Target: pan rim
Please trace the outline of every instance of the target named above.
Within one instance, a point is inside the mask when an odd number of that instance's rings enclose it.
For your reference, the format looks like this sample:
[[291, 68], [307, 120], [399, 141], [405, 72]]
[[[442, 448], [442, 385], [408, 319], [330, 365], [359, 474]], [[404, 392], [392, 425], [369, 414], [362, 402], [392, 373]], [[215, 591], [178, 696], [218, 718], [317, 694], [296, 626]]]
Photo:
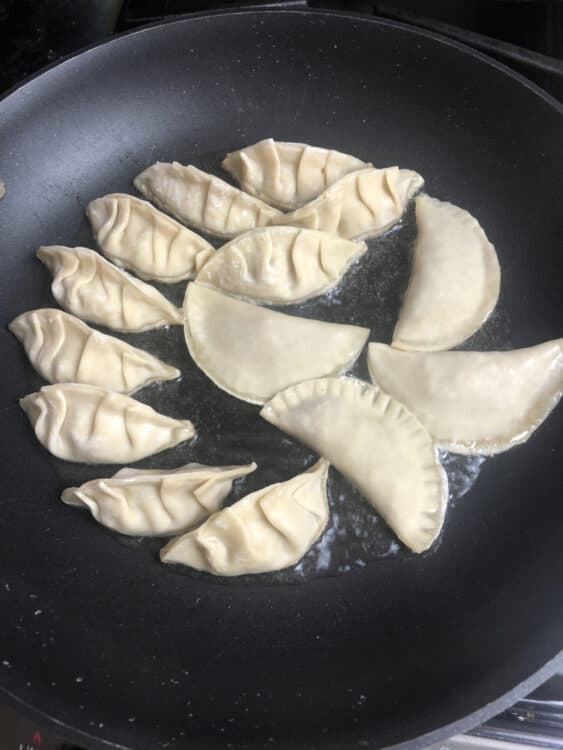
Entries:
[[[563, 103], [521, 74], [486, 54], [454, 39], [449, 38], [438, 33], [402, 22], [345, 11], [289, 7], [285, 9], [242, 7], [180, 14], [123, 32], [111, 38], [85, 46], [62, 57], [27, 77], [0, 96], [0, 119], [4, 107], [17, 99], [18, 94], [37, 79], [51, 74], [53, 70], [64, 67], [79, 57], [85, 57], [101, 48], [112, 46], [133, 35], [140, 35], [168, 25], [204, 21], [209, 18], [236, 15], [244, 16], [269, 15], [279, 15], [335, 17], [406, 32], [448, 46], [493, 68], [535, 94], [559, 114], [563, 116]], [[549, 661], [513, 688], [470, 714], [418, 737], [389, 746], [384, 750], [415, 750], [423, 748], [457, 734], [466, 732], [501, 712], [532, 691], [563, 668], [563, 647]], [[22, 714], [40, 721], [55, 733], [64, 731], [65, 739], [85, 743], [93, 750], [135, 750], [132, 746], [120, 745], [75, 728], [27, 702], [1, 684], [0, 694], [8, 706], [21, 710]]]
[[237, 7], [226, 10], [221, 9], [191, 13], [177, 14], [166, 20], [155, 21], [120, 33], [108, 39], [87, 45], [65, 55], [28, 76], [18, 83], [11, 87], [0, 96], [0, 111], [5, 102], [37, 79], [52, 72], [56, 68], [62, 67], [76, 58], [98, 50], [99, 48], [119, 44], [122, 39], [135, 35], [141, 35], [154, 29], [171, 25], [203, 20], [213, 17], [237, 15], [254, 15], [258, 12], [262, 15], [274, 15], [283, 14], [287, 15], [336, 17], [396, 29], [429, 39], [453, 48], [490, 66], [522, 85], [555, 109], [558, 114], [563, 115], [563, 103], [528, 78], [488, 55], [461, 42], [425, 28], [420, 28], [408, 23], [379, 17], [370, 17], [359, 13], [318, 8], [309, 8], [305, 9], [293, 8], [282, 9], [266, 8], [259, 11], [254, 8]]
[[[538, 670], [511, 690], [468, 715], [420, 736], [397, 744], [387, 746], [381, 750], [421, 750], [459, 734], [468, 732], [510, 707], [520, 699], [532, 692], [556, 673], [563, 669], [563, 649]], [[0, 696], [7, 700], [5, 704], [32, 720], [38, 720], [55, 733], [63, 731], [65, 735], [62, 739], [76, 742], [87, 741], [89, 750], [136, 750], [133, 746], [114, 743], [95, 736], [85, 731], [77, 729], [37, 708], [0, 684]]]

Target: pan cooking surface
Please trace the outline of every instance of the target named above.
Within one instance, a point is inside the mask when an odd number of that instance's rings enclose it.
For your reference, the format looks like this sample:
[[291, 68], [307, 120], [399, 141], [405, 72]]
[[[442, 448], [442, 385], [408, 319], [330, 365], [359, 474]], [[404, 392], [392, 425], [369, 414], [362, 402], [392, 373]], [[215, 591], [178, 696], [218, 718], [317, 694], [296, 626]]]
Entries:
[[[563, 603], [560, 579], [563, 519], [557, 488], [561, 486], [561, 413], [557, 410], [527, 444], [487, 461], [443, 455], [453, 495], [440, 545], [423, 557], [409, 554], [346, 481], [330, 471], [331, 520], [324, 539], [295, 570], [230, 582], [158, 564], [156, 542], [118, 537], [58, 500], [62, 487], [108, 473], [104, 467], [87, 467], [54, 460], [36, 442], [16, 399], [41, 386], [13, 336], [1, 330], [3, 428], [0, 455], [3, 476], [0, 587], [4, 637], [0, 645], [0, 684], [25, 701], [94, 738], [137, 748], [198, 746], [356, 747], [361, 740], [380, 747], [436, 730], [481, 708], [529, 678], [560, 650]], [[94, 245], [82, 210], [90, 199], [112, 191], [132, 192], [131, 178], [156, 159], [189, 162], [218, 173], [219, 155], [267, 136], [340, 148], [381, 166], [396, 164], [420, 171], [430, 194], [454, 202], [475, 214], [497, 249], [504, 276], [496, 314], [465, 347], [486, 349], [524, 346], [561, 335], [560, 277], [561, 114], [553, 104], [502, 71], [450, 44], [389, 24], [320, 14], [247, 12], [186, 20], [136, 33], [90, 51], [37, 78], [0, 104], [0, 175], [8, 189], [0, 207], [3, 276], [0, 282], [2, 326], [23, 310], [52, 304], [48, 275], [32, 255], [39, 244]], [[146, 388], [137, 397], [172, 415], [192, 419], [199, 429], [198, 440], [137, 464], [170, 468], [190, 460], [229, 464], [257, 460], [261, 469], [237, 484], [235, 497], [290, 476], [312, 462], [313, 454], [260, 419], [257, 407], [235, 400], [212, 385], [189, 358], [179, 327], [125, 338], [182, 368], [182, 381]], [[371, 340], [389, 341], [407, 279], [415, 227], [412, 206], [400, 226], [370, 244], [369, 255], [352, 269], [337, 292], [284, 311], [371, 327]], [[503, 706], [502, 701], [455, 728], [477, 723]], [[159, 287], [179, 303], [183, 287]], [[364, 354], [353, 372], [367, 379]], [[518, 687], [522, 695], [542, 676]]]
[[[260, 407], [242, 402], [218, 389], [198, 368], [187, 352], [181, 327], [172, 327], [166, 331], [158, 330], [122, 338], [137, 341], [147, 350], [176, 365], [183, 373], [182, 382], [158, 384], [135, 395], [163, 413], [188, 417], [199, 427], [198, 438], [191, 443], [138, 463], [145, 468], [172, 468], [187, 460], [219, 465], [244, 463], [253, 460], [259, 464], [256, 472], [237, 482], [228, 503], [273, 482], [284, 481], [302, 471], [316, 460], [315, 453], [259, 418]], [[383, 236], [369, 241], [369, 252], [356, 263], [337, 287], [326, 294], [301, 304], [271, 307], [282, 312], [340, 323], [351, 323], [372, 329], [369, 340], [390, 342], [409, 274], [416, 231], [414, 206], [412, 202], [403, 220]], [[210, 577], [183, 566], [167, 567], [166, 573], [184, 575], [211, 583], [221, 583], [232, 586], [241, 584], [305, 583], [313, 576], [342, 574], [382, 557], [411, 555], [353, 485], [332, 469], [329, 478], [330, 519], [323, 537], [295, 567], [272, 573], [231, 578]], [[451, 507], [468, 492], [480, 472], [485, 457], [456, 455], [443, 452], [442, 461], [448, 473]], [[487, 323], [463, 348], [500, 349], [509, 348], [509, 326], [506, 314], [500, 305]], [[57, 460], [56, 467], [62, 487], [73, 486], [97, 477], [112, 475], [116, 467], [87, 466]], [[148, 562], [157, 560], [163, 539], [133, 538], [113, 533], [115, 541], [145, 556]], [[222, 153], [186, 158], [187, 162], [225, 178], [219, 167]], [[157, 284], [158, 288], [177, 305], [182, 305], [186, 283], [174, 285]], [[364, 351], [350, 372], [370, 383]], [[218, 248], [222, 240], [207, 237]], [[96, 525], [88, 515], [85, 526]]]

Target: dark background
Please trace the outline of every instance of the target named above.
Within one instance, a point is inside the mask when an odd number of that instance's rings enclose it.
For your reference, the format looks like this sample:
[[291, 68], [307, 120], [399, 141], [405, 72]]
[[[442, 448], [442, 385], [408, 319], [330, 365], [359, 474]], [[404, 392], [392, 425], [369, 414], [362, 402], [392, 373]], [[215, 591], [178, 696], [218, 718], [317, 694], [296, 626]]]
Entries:
[[[563, 2], [480, 0], [392, 0], [381, 2], [292, 1], [276, 3], [254, 3], [175, 0], [0, 0], [0, 95], [42, 68], [87, 45], [103, 41], [118, 33], [177, 14], [231, 6], [252, 5], [345, 9], [404, 21], [437, 31], [482, 50], [526, 76], [563, 101]], [[562, 737], [563, 733], [552, 716], [547, 716], [552, 728], [544, 724], [543, 707], [538, 708], [537, 699], [560, 700], [563, 696], [563, 678], [555, 678], [535, 694], [531, 702], [522, 702], [481, 730], [481, 734], [511, 740], [521, 729]], [[15, 748], [53, 750], [67, 746], [10, 709], [0, 707], [0, 750]]]
[[329, 0], [283, 0], [279, 2], [233, 2], [219, 0], [0, 0], [0, 92], [6, 90], [37, 70], [82, 47], [108, 38], [114, 34], [173, 15], [216, 8], [248, 6], [333, 8], [401, 20], [434, 30], [460, 40], [489, 54], [519, 71], [563, 101], [563, 3], [559, 0], [392, 0], [384, 2]]

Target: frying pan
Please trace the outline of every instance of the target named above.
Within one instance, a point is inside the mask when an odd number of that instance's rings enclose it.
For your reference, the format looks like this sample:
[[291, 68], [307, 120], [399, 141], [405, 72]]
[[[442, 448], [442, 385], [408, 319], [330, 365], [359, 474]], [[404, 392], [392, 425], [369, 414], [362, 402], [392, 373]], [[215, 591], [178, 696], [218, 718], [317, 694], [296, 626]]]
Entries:
[[[118, 538], [58, 500], [62, 486], [104, 473], [105, 467], [82, 467], [56, 460], [37, 444], [16, 400], [39, 386], [15, 339], [1, 329], [1, 608], [0, 681], [7, 696], [25, 710], [57, 723], [56, 730], [91, 748], [238, 747], [328, 748], [379, 747], [411, 742], [415, 748], [476, 725], [533, 689], [554, 671], [563, 642], [561, 410], [555, 412], [528, 443], [483, 464], [474, 487], [450, 507], [441, 543], [422, 557], [401, 550], [337, 575], [311, 575], [301, 584], [291, 577], [222, 582], [159, 565], [156, 546]], [[466, 208], [476, 215], [497, 247], [504, 276], [499, 312], [470, 346], [523, 346], [562, 335], [561, 283], [562, 107], [509, 70], [455, 43], [398, 24], [357, 17], [299, 11], [245, 12], [196, 16], [140, 30], [84, 52], [34, 78], [0, 103], [0, 174], [8, 191], [0, 206], [1, 326], [21, 311], [53, 303], [46, 272], [32, 256], [39, 243], [93, 244], [82, 211], [88, 200], [106, 192], [131, 189], [132, 177], [155, 159], [191, 161], [217, 171], [219, 154], [267, 136], [337, 147], [380, 165], [400, 164], [424, 174], [428, 192]], [[139, 397], [174, 415], [192, 417], [201, 430], [199, 439], [140, 465], [172, 466], [190, 460], [231, 463], [257, 457], [262, 469], [239, 493], [292, 474], [314, 457], [258, 419], [256, 407], [240, 403], [213, 387], [189, 360], [179, 328], [134, 343], [154, 346], [184, 371], [184, 381], [144, 391]], [[356, 288], [359, 309], [368, 299], [385, 324], [371, 336], [390, 336], [393, 279], [404, 288], [405, 279], [383, 267], [379, 278]], [[331, 499], [359, 508], [362, 500], [332, 472]], [[406, 225], [369, 252], [405, 263], [396, 240]]]

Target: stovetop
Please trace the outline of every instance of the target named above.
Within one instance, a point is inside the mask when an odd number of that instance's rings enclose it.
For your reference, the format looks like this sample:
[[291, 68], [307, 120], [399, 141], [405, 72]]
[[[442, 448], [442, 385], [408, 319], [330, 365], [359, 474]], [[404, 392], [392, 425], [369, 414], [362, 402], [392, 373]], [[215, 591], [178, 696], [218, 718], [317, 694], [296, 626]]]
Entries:
[[[443, 34], [489, 54], [541, 86], [553, 96], [563, 101], [563, 3], [559, 0], [405, 0], [349, 2], [334, 0], [284, 0], [277, 2], [209, 0], [98, 0], [0, 0], [0, 95], [41, 68], [82, 47], [110, 38], [113, 34], [175, 15], [211, 9], [247, 6], [267, 8], [325, 8], [358, 12], [407, 22]], [[445, 750], [466, 750], [470, 748], [511, 749], [530, 747], [563, 748], [563, 663], [561, 672], [527, 698], [464, 737], [457, 737], [436, 747]], [[9, 707], [0, 705], [0, 750], [81, 750]]]

